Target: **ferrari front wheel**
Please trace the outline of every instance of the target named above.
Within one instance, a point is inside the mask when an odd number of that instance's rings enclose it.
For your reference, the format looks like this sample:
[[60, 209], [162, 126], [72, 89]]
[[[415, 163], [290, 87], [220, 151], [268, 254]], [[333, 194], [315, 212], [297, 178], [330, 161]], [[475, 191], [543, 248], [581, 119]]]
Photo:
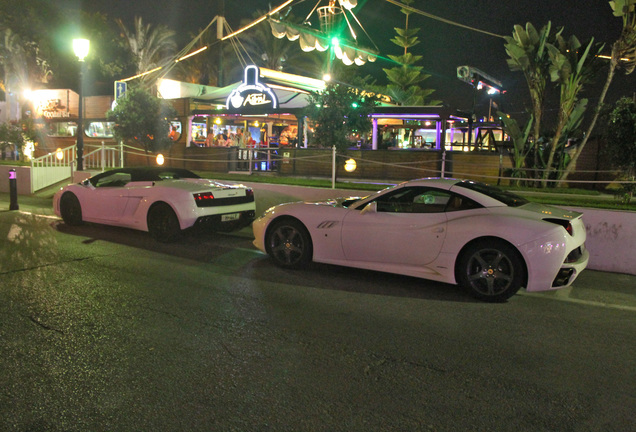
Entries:
[[180, 224], [177, 216], [171, 207], [167, 204], [163, 203], [156, 204], [149, 210], [147, 220], [149, 234], [156, 240], [160, 242], [171, 242], [177, 240], [181, 234]]
[[266, 237], [266, 246], [269, 254], [279, 266], [287, 268], [302, 268], [311, 262], [313, 253], [313, 248], [311, 238], [303, 224], [296, 220], [292, 219], [287, 219], [275, 222], [268, 230]]
[[82, 211], [80, 203], [76, 195], [71, 192], [65, 192], [60, 199], [60, 213], [63, 220], [67, 225], [72, 226], [76, 226], [82, 224]]
[[489, 302], [503, 302], [513, 296], [524, 285], [526, 278], [526, 272], [522, 257], [514, 247], [505, 242], [498, 240], [490, 240], [471, 245], [463, 252], [458, 262], [457, 273], [457, 279], [460, 285], [470, 290], [471, 294], [478, 299]]

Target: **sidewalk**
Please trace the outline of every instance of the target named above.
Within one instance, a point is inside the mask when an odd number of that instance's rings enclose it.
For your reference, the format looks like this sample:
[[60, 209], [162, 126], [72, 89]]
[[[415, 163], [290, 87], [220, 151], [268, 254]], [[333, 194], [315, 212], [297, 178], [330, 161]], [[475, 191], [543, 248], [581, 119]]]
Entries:
[[[55, 215], [52, 206], [52, 197], [55, 191], [41, 194], [27, 195], [18, 195], [17, 200], [20, 211], [45, 215]], [[0, 192], [0, 212], [5, 211], [9, 211], [10, 203], [10, 194]]]

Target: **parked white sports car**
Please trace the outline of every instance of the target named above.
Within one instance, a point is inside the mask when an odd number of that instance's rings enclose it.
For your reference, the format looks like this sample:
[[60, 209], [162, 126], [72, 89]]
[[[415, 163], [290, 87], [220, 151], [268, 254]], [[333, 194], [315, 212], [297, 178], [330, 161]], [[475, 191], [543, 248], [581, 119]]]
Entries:
[[255, 206], [253, 190], [242, 185], [228, 184], [202, 178], [186, 169], [160, 167], [143, 167], [139, 168], [124, 168], [103, 172], [78, 184], [72, 184], [62, 188], [54, 195], [53, 204], [55, 213], [69, 225], [75, 225], [85, 222], [90, 222], [131, 228], [149, 232], [158, 241], [173, 241], [187, 228], [201, 225], [217, 231], [229, 231], [239, 229], [250, 224], [255, 217]]
[[270, 255], [279, 266], [298, 269], [312, 261], [389, 272], [465, 286], [479, 299], [496, 302], [506, 300], [524, 286], [528, 291], [549, 290], [569, 286], [587, 265], [589, 254], [585, 249], [586, 231], [580, 213], [529, 202], [524, 198], [482, 183], [451, 179], [422, 179], [403, 183], [364, 198], [338, 199], [315, 203], [289, 203], [272, 207], [253, 223], [256, 247]]

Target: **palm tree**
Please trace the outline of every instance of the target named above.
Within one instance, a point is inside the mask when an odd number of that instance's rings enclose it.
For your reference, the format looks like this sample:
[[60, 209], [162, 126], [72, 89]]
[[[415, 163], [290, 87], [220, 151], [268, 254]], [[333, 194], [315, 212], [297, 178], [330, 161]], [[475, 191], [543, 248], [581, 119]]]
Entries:
[[593, 131], [600, 114], [607, 92], [617, 70], [622, 68], [626, 74], [632, 73], [636, 67], [636, 0], [617, 0], [608, 2], [612, 8], [614, 16], [622, 18], [623, 25], [623, 29], [619, 37], [612, 46], [611, 55], [608, 74], [592, 119], [585, 135], [582, 141], [573, 155], [565, 171], [561, 177], [561, 180], [565, 180], [574, 169], [577, 161], [581, 153]]
[[562, 137], [568, 126], [579, 120], [587, 108], [587, 99], [578, 99], [583, 86], [592, 81], [596, 57], [595, 53], [590, 53], [594, 43], [593, 38], [583, 52], [579, 54], [579, 50], [582, 46], [575, 36], [571, 36], [567, 42], [559, 33], [554, 44], [548, 44], [548, 50], [550, 61], [549, 69], [551, 76], [551, 80], [558, 83], [560, 87], [560, 105], [556, 130], [550, 146], [549, 156], [543, 174], [542, 186], [546, 188], [548, 179], [553, 169], [553, 164], [557, 149], [565, 144], [560, 142]]
[[173, 40], [176, 32], [163, 25], [153, 26], [149, 24], [145, 25], [140, 17], [135, 17], [133, 31], [128, 30], [121, 19], [116, 20], [122, 32], [125, 44], [133, 58], [136, 73], [141, 74], [167, 64], [174, 59], [174, 55], [176, 48], [176, 42]]
[[229, 63], [219, 61], [219, 46], [223, 51], [223, 58], [229, 58], [232, 53], [230, 44], [224, 43], [220, 44], [216, 37], [216, 33], [208, 29], [204, 30], [200, 30], [195, 34], [190, 35], [193, 41], [196, 39], [192, 44], [188, 51], [195, 51], [201, 48], [207, 47], [206, 50], [198, 54], [178, 63], [174, 69], [172, 76], [181, 81], [197, 84], [215, 86], [219, 86], [219, 67], [223, 67], [222, 76], [229, 76], [231, 70], [235, 62]]
[[532, 145], [534, 154], [534, 167], [538, 168], [539, 164], [538, 142], [541, 132], [541, 123], [543, 111], [543, 106], [546, 92], [547, 76], [549, 61], [547, 46], [551, 28], [551, 21], [539, 31], [529, 22], [525, 26], [515, 25], [512, 37], [505, 36], [505, 50], [509, 57], [507, 61], [509, 68], [513, 71], [522, 71], [525, 77], [531, 97], [533, 112], [533, 131], [534, 141]]

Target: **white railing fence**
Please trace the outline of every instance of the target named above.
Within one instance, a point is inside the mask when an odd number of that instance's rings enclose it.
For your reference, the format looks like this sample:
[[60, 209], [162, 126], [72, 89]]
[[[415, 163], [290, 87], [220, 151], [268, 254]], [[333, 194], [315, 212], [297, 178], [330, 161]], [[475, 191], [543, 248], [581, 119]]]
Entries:
[[[63, 149], [59, 149], [55, 152], [31, 160], [31, 193], [67, 179], [73, 181], [73, 173], [76, 168], [77, 159], [76, 144]], [[123, 150], [120, 146], [106, 146], [103, 141], [101, 146], [85, 145], [84, 148], [83, 165], [85, 170], [99, 170], [103, 171], [108, 168], [115, 168], [123, 166]]]

